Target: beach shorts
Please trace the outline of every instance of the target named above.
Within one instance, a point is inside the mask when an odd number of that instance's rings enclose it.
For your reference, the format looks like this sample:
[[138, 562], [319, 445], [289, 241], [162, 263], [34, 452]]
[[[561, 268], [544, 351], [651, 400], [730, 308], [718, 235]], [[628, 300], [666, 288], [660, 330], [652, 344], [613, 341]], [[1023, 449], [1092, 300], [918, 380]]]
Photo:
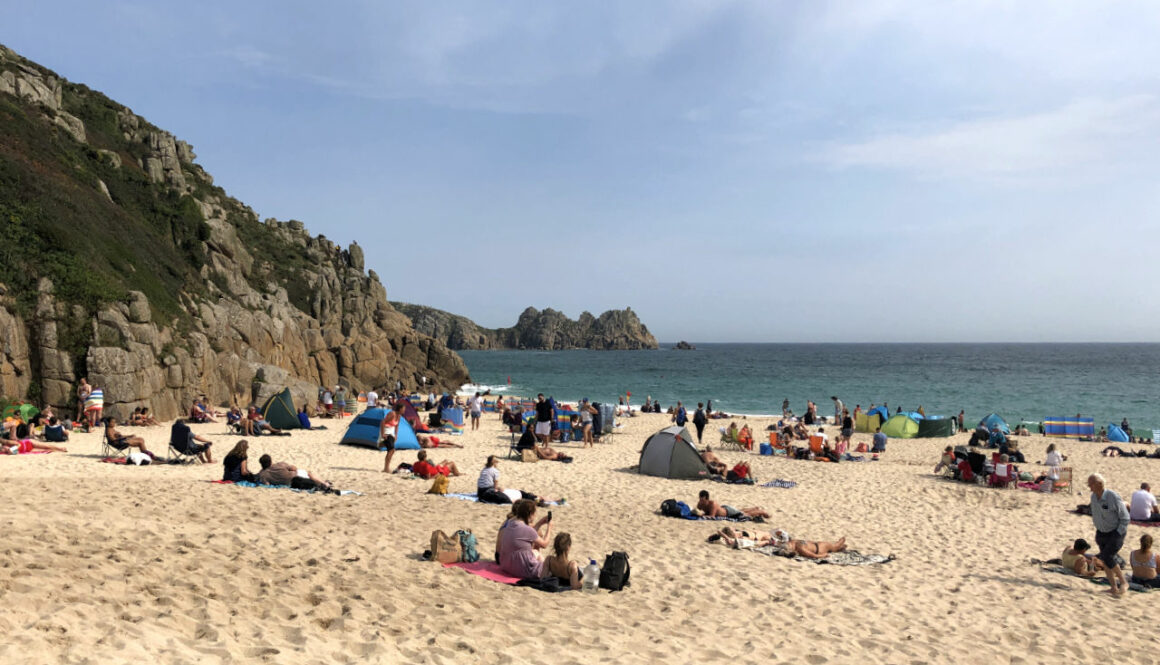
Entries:
[[542, 422], [536, 421], [535, 432], [538, 436], [539, 435], [547, 436], [551, 434], [551, 421], [544, 421]]
[[471, 418], [476, 419], [480, 419], [483, 412], [479, 411], [471, 411], [470, 414]]
[[731, 506], [726, 505], [722, 505], [722, 507], [726, 513], [726, 517], [732, 519], [737, 519], [745, 516], [741, 511], [740, 511]]
[[380, 442], [380, 449], [383, 450], [391, 451], [395, 450], [395, 444], [396, 438], [393, 434], [389, 434], [384, 438]]
[[854, 430], [850, 428], [845, 428], [841, 430], [841, 435], [845, 438], [850, 438], [854, 432]]
[[1109, 568], [1113, 568], [1119, 564], [1117, 553], [1122, 549], [1125, 536], [1117, 531], [1106, 532], [1098, 531], [1096, 533], [1095, 540], [1099, 550], [1098, 558]]

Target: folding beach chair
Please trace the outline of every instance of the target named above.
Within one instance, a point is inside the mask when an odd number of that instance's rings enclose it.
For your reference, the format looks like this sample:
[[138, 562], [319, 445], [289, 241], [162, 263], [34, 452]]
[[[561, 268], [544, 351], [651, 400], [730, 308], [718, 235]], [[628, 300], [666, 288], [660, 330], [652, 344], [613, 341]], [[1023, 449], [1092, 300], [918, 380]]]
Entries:
[[1052, 492], [1066, 491], [1070, 494], [1075, 493], [1073, 478], [1073, 468], [1069, 466], [1067, 467], [1061, 467], [1059, 471], [1059, 477], [1053, 483]]
[[102, 435], [102, 458], [114, 458], [127, 456], [130, 446], [128, 443], [118, 443], [109, 439], [108, 434], [108, 429], [105, 428]]
[[184, 423], [177, 421], [172, 425], [167, 454], [170, 463], [190, 463], [200, 461], [197, 454], [191, 446], [193, 442], [191, 429]]
[[746, 449], [738, 440], [731, 436], [727, 428], [720, 428], [719, 430], [721, 435], [719, 445], [723, 449], [732, 449], [742, 451]]

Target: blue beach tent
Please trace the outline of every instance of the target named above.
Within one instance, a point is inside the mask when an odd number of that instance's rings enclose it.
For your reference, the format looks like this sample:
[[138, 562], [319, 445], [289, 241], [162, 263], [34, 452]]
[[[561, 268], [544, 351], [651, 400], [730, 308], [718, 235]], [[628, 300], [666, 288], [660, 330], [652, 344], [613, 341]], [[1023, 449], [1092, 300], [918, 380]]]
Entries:
[[986, 427], [988, 431], [994, 431], [997, 427], [1006, 434], [1010, 434], [1010, 428], [1004, 419], [993, 412], [981, 420], [979, 424]]
[[[352, 445], [379, 449], [379, 434], [382, 421], [389, 410], [382, 408], [373, 408], [364, 412], [354, 419], [344, 435], [340, 443], [344, 445]], [[406, 420], [402, 418], [397, 429], [395, 448], [399, 450], [418, 450], [420, 447], [413, 428]]]
[[890, 414], [885, 407], [877, 406], [865, 412], [867, 416], [871, 416], [878, 414], [881, 422], [885, 422], [890, 419]]
[[1125, 431], [1115, 424], [1109, 424], [1107, 430], [1107, 437], [1110, 442], [1126, 443], [1130, 442], [1130, 437], [1125, 432]]

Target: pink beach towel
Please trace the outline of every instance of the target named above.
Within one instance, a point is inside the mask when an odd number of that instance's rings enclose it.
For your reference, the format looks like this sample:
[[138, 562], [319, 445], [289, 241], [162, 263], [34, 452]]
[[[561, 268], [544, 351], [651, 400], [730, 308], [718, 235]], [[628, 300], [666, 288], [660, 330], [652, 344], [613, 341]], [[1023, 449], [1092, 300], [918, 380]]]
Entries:
[[520, 581], [520, 578], [509, 575], [501, 570], [500, 566], [493, 562], [476, 561], [471, 563], [461, 562], [444, 564], [444, 568], [459, 568], [471, 574], [490, 580], [506, 584], [515, 584]]

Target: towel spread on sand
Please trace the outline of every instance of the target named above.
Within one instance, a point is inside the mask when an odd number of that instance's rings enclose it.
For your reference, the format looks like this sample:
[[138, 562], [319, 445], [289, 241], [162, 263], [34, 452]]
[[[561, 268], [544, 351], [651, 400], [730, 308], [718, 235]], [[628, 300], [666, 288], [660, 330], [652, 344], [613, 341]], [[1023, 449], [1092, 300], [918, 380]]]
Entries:
[[[472, 493], [448, 493], [442, 496], [472, 502], [479, 502], [476, 494]], [[554, 501], [549, 501], [544, 504], [550, 506], [559, 506], [564, 504]], [[510, 504], [489, 504], [492, 505], [512, 505]]]
[[819, 564], [828, 564], [842, 566], [861, 566], [881, 564], [887, 563], [896, 559], [895, 555], [863, 554], [856, 550], [849, 550], [829, 554], [826, 558], [816, 559], [801, 557], [791, 552], [778, 547], [768, 546], [759, 548], [751, 548], [752, 551], [769, 556], [778, 556], [799, 561], [807, 561]]
[[46, 450], [34, 449], [33, 450], [15, 455], [0, 455], [0, 457], [13, 457], [29, 455], [40, 454], [47, 454], [55, 451]]
[[447, 563], [443, 565], [446, 568], [459, 568], [469, 573], [486, 579], [505, 584], [515, 584], [519, 582], [520, 578], [509, 575], [501, 570], [500, 566], [494, 562], [479, 561], [470, 563], [466, 562]]
[[[1042, 572], [1060, 574], [1081, 579], [1086, 579], [1094, 583], [1110, 586], [1105, 576], [1101, 575], [1095, 577], [1085, 578], [1075, 574], [1073, 570], [1068, 569], [1059, 563], [1059, 559], [1050, 559], [1046, 561], [1042, 561], [1037, 559], [1031, 559], [1030, 562], [1038, 566]], [[1128, 584], [1129, 590], [1141, 593], [1146, 593], [1152, 591], [1152, 589], [1132, 581], [1131, 575], [1127, 575]]]
[[[287, 489], [294, 492], [305, 493], [325, 493], [321, 491], [312, 490], [294, 489], [287, 485], [270, 485], [253, 483], [248, 481], [240, 481], [236, 482], [232, 481], [216, 480], [208, 481], [209, 483], [221, 485], [232, 485], [240, 487], [275, 489]], [[343, 496], [351, 495], [362, 496], [365, 494], [356, 491], [348, 490], [336, 490], [338, 495]]]
[[[691, 514], [687, 516], [673, 516], [679, 519], [683, 519], [697, 521], [720, 521], [743, 522], [753, 521], [759, 523], [765, 522], [762, 518], [754, 518], [744, 515], [735, 518], [723, 517], [714, 517], [700, 516]], [[656, 514], [664, 516], [659, 510]]]
[[798, 483], [794, 481], [779, 479], [775, 479], [759, 485], [764, 488], [783, 488], [787, 489], [796, 487]]

